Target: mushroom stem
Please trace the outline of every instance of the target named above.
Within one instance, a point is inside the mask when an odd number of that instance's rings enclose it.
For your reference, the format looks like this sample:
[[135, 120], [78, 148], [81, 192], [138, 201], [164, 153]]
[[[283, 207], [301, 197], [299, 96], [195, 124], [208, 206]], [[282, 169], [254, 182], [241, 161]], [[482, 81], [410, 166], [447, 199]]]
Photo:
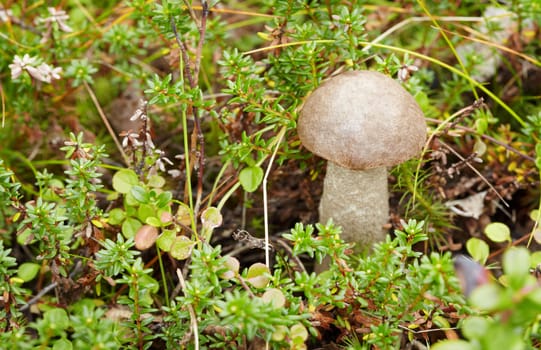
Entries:
[[383, 227], [388, 221], [389, 211], [387, 173], [386, 166], [363, 170], [351, 170], [340, 166], [332, 162], [328, 162], [322, 197], [319, 205], [320, 222], [325, 223], [331, 218], [335, 224], [342, 227], [341, 237], [347, 242], [356, 242], [355, 251], [370, 249], [374, 243], [385, 240], [385, 231]]

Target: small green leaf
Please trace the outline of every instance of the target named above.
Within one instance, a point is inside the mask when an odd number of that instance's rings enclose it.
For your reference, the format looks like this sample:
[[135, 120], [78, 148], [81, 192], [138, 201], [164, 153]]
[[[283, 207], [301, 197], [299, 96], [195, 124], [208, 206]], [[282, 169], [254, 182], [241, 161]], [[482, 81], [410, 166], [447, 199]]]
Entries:
[[222, 223], [223, 218], [220, 212], [217, 208], [213, 207], [209, 207], [205, 209], [201, 215], [201, 221], [204, 227], [207, 228], [212, 229], [220, 226]]
[[532, 253], [530, 257], [530, 268], [534, 269], [538, 267], [541, 263], [541, 251], [537, 251], [533, 253]]
[[271, 303], [275, 309], [283, 308], [286, 302], [286, 299], [283, 293], [280, 289], [275, 288], [274, 288], [267, 289], [261, 297], [261, 299], [266, 303]]
[[296, 342], [300, 341], [303, 343], [308, 337], [308, 332], [304, 325], [300, 323], [296, 323], [291, 327], [290, 332], [290, 337]]
[[522, 288], [526, 278], [530, 275], [529, 271], [530, 265], [530, 259], [529, 252], [526, 248], [518, 247], [513, 247], [504, 252], [502, 263], [504, 272], [507, 277], [507, 279], [510, 284], [514, 289], [518, 289]]
[[530, 212], [529, 216], [532, 221], [538, 221], [538, 219], [540, 219], [539, 213], [540, 215], [540, 213], [538, 209], [535, 209]]
[[264, 173], [260, 167], [256, 166], [250, 166], [242, 169], [239, 175], [239, 181], [243, 188], [247, 192], [254, 192], [258, 188], [261, 183], [263, 179]]
[[162, 226], [162, 222], [157, 217], [151, 216], [149, 217], [147, 217], [145, 221], [146, 224], [151, 225], [155, 227], [160, 227]]
[[27, 282], [33, 280], [37, 275], [40, 270], [40, 266], [41, 265], [33, 263], [28, 262], [21, 264], [18, 268], [17, 273], [19, 278], [20, 277], [24, 282]]
[[482, 118], [478, 118], [477, 120], [476, 118], [475, 124], [477, 131], [478, 134], [481, 135], [485, 133], [488, 127], [488, 123], [487, 119]]
[[122, 169], [115, 173], [113, 177], [112, 184], [115, 191], [125, 194], [129, 192], [133, 186], [138, 184], [139, 182], [137, 175], [133, 170], [129, 169]]
[[487, 147], [486, 145], [481, 138], [478, 138], [475, 143], [473, 149], [473, 150], [477, 155], [479, 157], [483, 156], [485, 153], [487, 149]]
[[446, 341], [441, 341], [433, 345], [430, 349], [433, 350], [476, 350], [477, 348], [468, 342], [464, 340], [444, 340]]
[[168, 191], [163, 191], [165, 192], [161, 192], [157, 197], [156, 202], [156, 206], [159, 208], [165, 208], [169, 207], [172, 200], [172, 193]]
[[476, 339], [482, 338], [486, 334], [489, 327], [489, 320], [485, 317], [475, 316], [471, 316], [464, 319], [462, 324], [461, 329], [465, 337], [471, 340]]
[[501, 243], [499, 242], [511, 241], [510, 230], [508, 226], [502, 223], [498, 222], [494, 222], [489, 224], [485, 227], [484, 232], [491, 241]]
[[69, 318], [66, 311], [63, 309], [57, 308], [46, 310], [43, 316], [44, 321], [46, 321], [48, 325], [50, 330], [54, 333], [62, 331], [69, 327]]
[[137, 218], [142, 222], [146, 222], [147, 218], [156, 216], [156, 211], [154, 207], [152, 205], [148, 204], [141, 204], [138, 209], [137, 212]]
[[62, 338], [54, 342], [52, 349], [53, 350], [72, 350], [73, 348], [72, 342], [67, 339], [63, 338]]
[[131, 238], [134, 237], [139, 228], [142, 226], [142, 223], [138, 220], [134, 218], [129, 217], [123, 222], [122, 227], [122, 231], [123, 235], [127, 238]]
[[133, 186], [130, 190], [130, 193], [133, 197], [135, 199], [140, 203], [148, 203], [149, 201], [149, 195], [147, 191], [143, 187], [136, 185], [137, 186]]
[[155, 188], [162, 188], [165, 184], [165, 180], [162, 176], [156, 175], [152, 175], [148, 180], [148, 186]]
[[488, 284], [482, 285], [474, 289], [469, 299], [472, 305], [481, 309], [485, 311], [491, 311], [497, 309], [502, 302], [502, 295], [500, 287], [494, 283], [490, 283]]
[[175, 240], [176, 234], [176, 232], [172, 230], [163, 230], [161, 234], [158, 238], [156, 242], [158, 248], [164, 251], [169, 252]]
[[288, 328], [287, 327], [282, 325], [278, 325], [272, 333], [272, 335], [271, 339], [274, 341], [280, 341], [284, 340], [288, 332]]
[[231, 279], [235, 277], [238, 274], [240, 266], [240, 262], [236, 258], [231, 256], [227, 256], [226, 259], [225, 264], [225, 268], [226, 266], [228, 270], [221, 274], [220, 277], [223, 279]]
[[475, 261], [479, 262], [482, 266], [485, 264], [488, 258], [489, 254], [489, 247], [486, 242], [480, 239], [474, 237], [469, 239], [466, 244], [467, 251]]
[[113, 208], [109, 213], [108, 223], [112, 225], [119, 225], [125, 219], [126, 215], [125, 211], [123, 209], [119, 208]]
[[265, 264], [261, 263], [253, 263], [249, 268], [247, 274], [247, 281], [255, 287], [258, 288], [264, 288], [268, 284], [270, 280], [268, 276], [267, 276], [270, 272], [268, 268]]
[[175, 238], [175, 239], [171, 247], [170, 253], [175, 259], [182, 260], [186, 259], [190, 256], [192, 249], [196, 242], [191, 241], [188, 237], [184, 236], [179, 236]]

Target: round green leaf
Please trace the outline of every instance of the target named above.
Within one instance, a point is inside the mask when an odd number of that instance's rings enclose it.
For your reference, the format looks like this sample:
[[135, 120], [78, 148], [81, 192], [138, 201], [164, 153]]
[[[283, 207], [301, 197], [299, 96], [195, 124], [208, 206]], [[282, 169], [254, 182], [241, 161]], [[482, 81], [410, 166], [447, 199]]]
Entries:
[[240, 266], [240, 262], [236, 258], [231, 256], [227, 256], [226, 259], [225, 264], [225, 268], [226, 266], [228, 270], [221, 274], [220, 277], [224, 279], [231, 279], [235, 277], [238, 274]]
[[192, 249], [196, 242], [191, 241], [188, 237], [184, 236], [179, 236], [175, 238], [175, 239], [171, 247], [170, 253], [175, 259], [182, 260], [186, 259], [190, 256]]
[[136, 200], [140, 203], [148, 203], [149, 201], [149, 195], [145, 188], [141, 186], [135, 185], [137, 186], [132, 186], [131, 190], [130, 188], [130, 193], [133, 197]]
[[518, 247], [513, 247], [504, 252], [502, 263], [504, 272], [507, 277], [509, 282], [513, 284], [515, 288], [521, 288], [525, 277], [529, 276], [530, 260], [529, 252], [526, 248]]
[[485, 227], [484, 232], [491, 241], [496, 242], [500, 242], [511, 241], [510, 230], [508, 226], [502, 223], [498, 222], [494, 222], [489, 224]]
[[175, 240], [176, 234], [176, 232], [172, 230], [163, 230], [161, 234], [158, 238], [156, 242], [158, 248], [164, 251], [169, 252]]
[[254, 192], [258, 188], [261, 183], [263, 179], [264, 173], [260, 167], [256, 166], [250, 166], [242, 169], [239, 175], [239, 181], [243, 188], [247, 192]]
[[287, 327], [282, 325], [277, 325], [279, 326], [276, 326], [274, 331], [273, 331], [271, 339], [274, 341], [280, 341], [284, 340], [288, 332], [288, 328]]
[[170, 206], [172, 199], [172, 193], [169, 191], [165, 191], [160, 193], [159, 193], [156, 200], [156, 203], [155, 203], [158, 208], [163, 208], [161, 209], [167, 208]]
[[109, 213], [108, 223], [112, 225], [119, 225], [125, 219], [126, 215], [125, 211], [123, 209], [119, 208], [113, 208]]
[[534, 269], [538, 267], [537, 266], [541, 264], [541, 251], [535, 251], [537, 252], [532, 253], [530, 257], [530, 268]]
[[253, 263], [249, 268], [247, 274], [247, 281], [255, 287], [258, 288], [264, 288], [268, 284], [270, 280], [268, 276], [267, 276], [270, 272], [268, 268], [265, 264], [261, 263]]
[[148, 180], [148, 184], [150, 187], [157, 188], [162, 188], [165, 184], [165, 180], [162, 176], [156, 175], [152, 175]]
[[27, 282], [33, 280], [37, 275], [40, 270], [40, 266], [41, 265], [33, 263], [28, 262], [21, 264], [18, 268], [17, 273], [19, 278], [20, 277], [24, 282]]
[[473, 151], [480, 157], [484, 155], [487, 149], [487, 147], [481, 138], [477, 139], [474, 145]]
[[295, 323], [291, 328], [290, 331], [290, 336], [293, 340], [298, 339], [302, 340], [304, 342], [308, 337], [308, 332], [306, 328], [303, 324], [299, 323]]
[[477, 120], [476, 118], [475, 124], [477, 131], [478, 135], [479, 133], [480, 135], [485, 133], [488, 127], [488, 122], [486, 119], [482, 118], [478, 118]]
[[502, 302], [502, 295], [500, 287], [494, 283], [490, 283], [488, 284], [482, 285], [474, 289], [469, 299], [472, 305], [481, 309], [485, 311], [491, 311], [497, 309]]
[[530, 212], [529, 216], [532, 221], [538, 221], [538, 219], [540, 219], [539, 213], [540, 215], [540, 213], [538, 209], [535, 209]]
[[272, 304], [274, 308], [278, 309], [284, 307], [285, 303], [286, 303], [286, 299], [283, 293], [280, 289], [274, 288], [272, 288], [265, 291], [261, 298], [264, 302]]
[[68, 328], [70, 324], [69, 318], [66, 311], [63, 309], [57, 308], [46, 310], [43, 316], [44, 321], [48, 324], [48, 328], [55, 333], [62, 331]]
[[134, 218], [129, 217], [123, 222], [122, 227], [122, 231], [123, 235], [127, 238], [131, 238], [134, 237], [139, 228], [142, 226], [142, 223], [138, 220]]
[[145, 223], [151, 225], [155, 227], [161, 227], [162, 225], [162, 224], [161, 220], [156, 217], [151, 216], [146, 218]]
[[145, 222], [149, 217], [155, 217], [156, 215], [156, 211], [154, 207], [152, 205], [148, 204], [142, 204], [138, 207], [137, 212], [137, 217], [141, 222]]
[[122, 169], [115, 173], [113, 177], [112, 184], [115, 191], [125, 194], [129, 192], [133, 186], [138, 184], [139, 182], [137, 175], [133, 170], [129, 169]]
[[54, 342], [52, 349], [53, 350], [72, 350], [73, 348], [72, 342], [67, 339], [63, 338], [62, 338]]
[[467, 241], [466, 246], [467, 250], [473, 259], [483, 265], [485, 264], [489, 255], [489, 247], [486, 242], [480, 239], [476, 238], [471, 238]]
[[485, 317], [475, 316], [471, 316], [464, 319], [462, 324], [461, 329], [465, 337], [471, 340], [480, 338], [487, 333], [487, 330], [489, 326], [489, 320]]
[[220, 226], [222, 223], [223, 218], [220, 212], [217, 208], [213, 207], [209, 207], [205, 209], [201, 215], [201, 221], [204, 227], [207, 228], [212, 229]]

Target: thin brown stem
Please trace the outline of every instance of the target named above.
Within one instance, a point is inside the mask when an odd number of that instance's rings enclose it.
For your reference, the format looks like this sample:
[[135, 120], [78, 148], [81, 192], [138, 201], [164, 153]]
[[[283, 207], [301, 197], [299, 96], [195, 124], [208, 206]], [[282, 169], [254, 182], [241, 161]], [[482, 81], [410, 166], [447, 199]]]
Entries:
[[[206, 0], [202, 0], [202, 13], [201, 20], [199, 26], [199, 40], [196, 52], [196, 58], [194, 68], [194, 84], [197, 85], [198, 81], [202, 55], [203, 47], [205, 41], [206, 33], [207, 18], [209, 13], [208, 4]], [[196, 86], [191, 86], [194, 87]]]
[[[180, 37], [173, 17], [170, 18], [171, 27], [185, 63], [184, 70], [186, 77], [191, 88], [194, 89], [198, 86], [198, 80], [201, 63], [203, 47], [205, 40], [207, 19], [209, 12], [207, 0], [202, 0], [202, 14], [201, 19], [198, 23], [200, 37], [196, 51], [193, 73], [190, 67], [188, 54], [186, 46]], [[195, 159], [194, 163], [190, 162], [189, 166], [193, 168], [195, 163], [197, 163], [197, 179], [198, 177], [196, 196], [196, 200], [193, 213], [198, 214], [203, 191], [203, 181], [205, 154], [205, 149], [204, 138], [201, 127], [199, 112], [199, 108], [192, 106], [192, 112], [194, 120], [194, 130], [192, 136], [191, 148]], [[188, 8], [193, 17], [194, 15], [193, 10], [189, 7]]]

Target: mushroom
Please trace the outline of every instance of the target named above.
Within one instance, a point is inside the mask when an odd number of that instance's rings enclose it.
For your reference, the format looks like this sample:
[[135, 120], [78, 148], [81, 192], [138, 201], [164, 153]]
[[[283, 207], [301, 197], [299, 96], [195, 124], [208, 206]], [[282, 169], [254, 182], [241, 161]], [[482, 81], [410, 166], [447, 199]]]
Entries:
[[396, 81], [381, 73], [373, 71], [350, 71], [335, 76], [323, 83], [308, 96], [300, 113], [297, 129], [301, 141], [306, 148], [315, 154], [328, 160], [323, 192], [319, 208], [320, 222], [326, 223], [331, 217], [334, 223], [342, 227], [342, 238], [348, 242], [356, 242], [357, 251], [370, 248], [373, 243], [384, 240], [385, 236], [384, 225], [388, 222], [389, 212], [387, 174], [387, 167], [397, 165], [417, 155], [424, 145], [426, 138], [426, 123], [422, 111], [412, 96]]

